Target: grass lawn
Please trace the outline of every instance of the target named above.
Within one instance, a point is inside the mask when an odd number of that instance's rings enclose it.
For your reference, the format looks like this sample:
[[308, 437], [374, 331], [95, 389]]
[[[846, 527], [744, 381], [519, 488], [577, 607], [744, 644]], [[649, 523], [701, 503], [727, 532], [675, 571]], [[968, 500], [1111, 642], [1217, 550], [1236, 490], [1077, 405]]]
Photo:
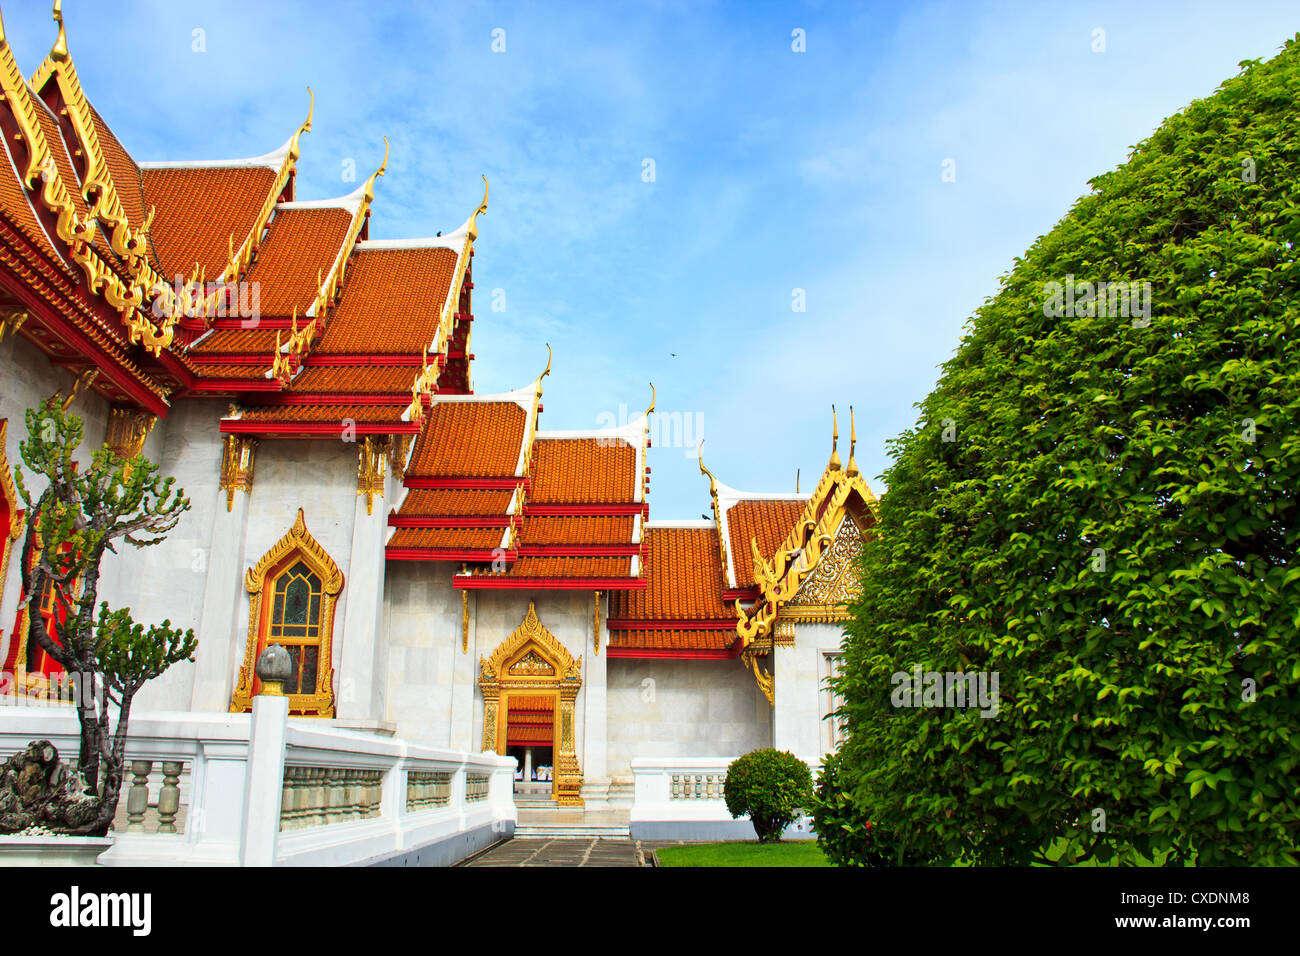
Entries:
[[659, 848], [656, 852], [661, 865], [665, 867], [830, 867], [831, 863], [823, 855], [815, 840], [802, 840], [763, 845], [755, 841], [681, 845]]

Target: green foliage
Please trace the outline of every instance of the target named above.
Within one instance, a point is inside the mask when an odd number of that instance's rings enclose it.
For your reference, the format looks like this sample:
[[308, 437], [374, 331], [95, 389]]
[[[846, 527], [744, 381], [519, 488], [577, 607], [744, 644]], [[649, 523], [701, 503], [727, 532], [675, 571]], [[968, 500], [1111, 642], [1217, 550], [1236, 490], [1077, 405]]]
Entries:
[[[849, 734], [837, 783], [857, 810], [835, 810], [842, 820], [887, 820], [920, 856], [941, 863], [997, 864], [1161, 861], [1167, 864], [1297, 864], [1300, 797], [1295, 784], [1300, 756], [1300, 520], [1295, 503], [1300, 481], [1300, 272], [1296, 251], [1300, 236], [1300, 39], [1299, 35], [1269, 62], [1248, 62], [1212, 96], [1171, 117], [1027, 252], [975, 316], [914, 427], [893, 441], [876, 538], [867, 545], [838, 689]], [[969, 709], [891, 707], [891, 675], [917, 666], [938, 671], [985, 670], [1000, 674], [1001, 712], [990, 720]], [[1046, 282], [1150, 281], [1150, 323], [1085, 309], [1057, 318], [1045, 314]], [[845, 836], [842, 854], [865, 857]]]
[[748, 815], [761, 843], [779, 841], [784, 829], [796, 820], [801, 810], [810, 804], [812, 779], [808, 766], [793, 754], [768, 748], [756, 750], [738, 758], [730, 764], [724, 785], [724, 795], [727, 808], [733, 818]]
[[919, 865], [924, 861], [916, 852], [910, 852], [890, 829], [867, 818], [863, 807], [854, 800], [841, 781], [843, 757], [836, 753], [827, 755], [819, 772], [810, 807], [818, 842], [827, 858], [837, 866], [870, 866]]
[[100, 672], [118, 694], [133, 688], [142, 687], [145, 682], [159, 676], [173, 664], [192, 660], [197, 644], [192, 628], [183, 632], [170, 626], [170, 620], [164, 620], [161, 625], [150, 625], [146, 632], [144, 625], [132, 621], [129, 607], [110, 612], [107, 602], [102, 602], [98, 621], [95, 659]]
[[[157, 467], [142, 456], [124, 459], [105, 446], [94, 451], [89, 467], [80, 467], [74, 456], [85, 434], [81, 420], [65, 412], [58, 395], [26, 414], [27, 439], [19, 444], [24, 463], [47, 483], [39, 496], [32, 495], [21, 468], [15, 469], [15, 483], [30, 516], [23, 554], [23, 600], [32, 603], [51, 590], [66, 613], [53, 619], [57, 641], [50, 639], [42, 614], [28, 614], [29, 634], [73, 677], [82, 732], [78, 768], [91, 790], [99, 796], [102, 811], [86, 832], [106, 832], [118, 802], [131, 700], [144, 684], [180, 660], [191, 660], [195, 646], [193, 631], [179, 632], [167, 622], [147, 628], [132, 621], [129, 609], [111, 610], [101, 602], [98, 623], [94, 619], [101, 560], [122, 541], [136, 548], [156, 545], [170, 532], [191, 504], [170, 478], [162, 478]], [[110, 707], [117, 707], [117, 725], [110, 736]]]

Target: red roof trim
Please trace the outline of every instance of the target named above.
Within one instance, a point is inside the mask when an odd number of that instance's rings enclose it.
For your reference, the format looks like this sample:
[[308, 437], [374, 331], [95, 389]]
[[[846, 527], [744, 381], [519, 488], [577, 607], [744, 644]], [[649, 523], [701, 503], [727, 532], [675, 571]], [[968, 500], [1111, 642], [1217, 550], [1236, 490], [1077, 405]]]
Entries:
[[606, 651], [608, 658], [635, 659], [692, 659], [725, 660], [736, 658], [741, 650], [738, 643], [729, 650], [706, 650], [647, 648], [626, 648], [608, 645]]
[[406, 477], [403, 482], [405, 488], [420, 490], [488, 490], [497, 489], [512, 490], [521, 485], [527, 491], [530, 484], [528, 478], [506, 477], [417, 477]]
[[489, 575], [457, 575], [452, 578], [455, 589], [508, 589], [512, 590], [533, 589], [568, 590], [645, 590], [648, 586], [647, 579], [614, 578], [510, 577]]
[[512, 561], [518, 556], [516, 551], [501, 552], [495, 549], [416, 548], [412, 547], [387, 547], [385, 556], [391, 560], [444, 561], [494, 561], [500, 559]]
[[[218, 431], [227, 434], [264, 435], [283, 437], [342, 437], [339, 424], [330, 422], [320, 423], [285, 422], [264, 421], [246, 422], [240, 420], [223, 420]], [[355, 435], [417, 435], [421, 427], [419, 423], [368, 423], [358, 422], [350, 427]]]
[[524, 512], [525, 516], [626, 516], [640, 514], [648, 519], [649, 509], [648, 503], [580, 504], [533, 504], [525, 503]]

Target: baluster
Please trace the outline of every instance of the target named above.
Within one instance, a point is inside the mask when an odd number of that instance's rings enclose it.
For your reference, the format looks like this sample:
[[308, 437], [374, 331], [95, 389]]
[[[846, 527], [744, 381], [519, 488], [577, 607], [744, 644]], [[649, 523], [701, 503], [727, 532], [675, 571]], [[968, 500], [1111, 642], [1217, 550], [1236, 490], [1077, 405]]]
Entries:
[[152, 769], [152, 760], [135, 760], [131, 762], [132, 782], [128, 795], [127, 809], [128, 813], [128, 831], [144, 831], [143, 823], [148, 804], [148, 778]]
[[179, 780], [183, 764], [176, 761], [163, 761], [162, 766], [164, 780], [158, 803], [159, 822], [158, 833], [176, 833], [175, 820], [180, 805]]

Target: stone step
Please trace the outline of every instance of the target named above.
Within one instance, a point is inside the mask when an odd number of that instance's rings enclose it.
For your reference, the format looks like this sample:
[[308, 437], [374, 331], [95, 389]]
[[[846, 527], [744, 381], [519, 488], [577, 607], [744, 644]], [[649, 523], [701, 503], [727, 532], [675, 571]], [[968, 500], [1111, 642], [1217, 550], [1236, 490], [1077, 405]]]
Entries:
[[572, 839], [587, 838], [621, 839], [630, 837], [630, 826], [574, 824], [570, 825], [550, 824], [541, 825], [517, 825], [513, 834], [516, 839], [525, 838]]

